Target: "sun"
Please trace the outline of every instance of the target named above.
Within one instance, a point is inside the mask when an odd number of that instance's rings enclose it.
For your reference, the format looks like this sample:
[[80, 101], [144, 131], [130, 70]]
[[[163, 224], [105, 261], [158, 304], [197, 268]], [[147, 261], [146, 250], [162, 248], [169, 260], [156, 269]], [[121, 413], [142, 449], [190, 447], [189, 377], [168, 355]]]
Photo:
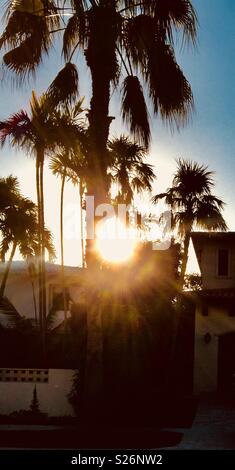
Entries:
[[105, 261], [116, 264], [122, 263], [126, 262], [133, 257], [136, 248], [137, 242], [134, 231], [126, 227], [118, 218], [115, 217], [108, 219], [104, 222], [100, 222], [97, 230], [96, 249], [99, 254]]

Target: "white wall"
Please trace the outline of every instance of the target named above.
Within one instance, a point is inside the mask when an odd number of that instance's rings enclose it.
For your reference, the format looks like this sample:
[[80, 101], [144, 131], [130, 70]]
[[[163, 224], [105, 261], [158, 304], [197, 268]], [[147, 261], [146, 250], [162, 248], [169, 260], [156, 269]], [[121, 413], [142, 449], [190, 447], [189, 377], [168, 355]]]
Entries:
[[[210, 239], [205, 241], [202, 245], [201, 260], [201, 269], [203, 284], [203, 289], [228, 288], [235, 288], [235, 249], [234, 244], [229, 241], [217, 241]], [[228, 277], [218, 276], [218, 249], [229, 249], [229, 272]]]
[[[208, 311], [208, 316], [203, 316], [201, 313], [201, 308], [198, 304], [196, 308], [195, 323], [195, 345], [194, 368], [194, 393], [199, 394], [202, 392], [217, 392], [218, 376], [218, 336], [226, 333], [235, 331], [235, 317], [229, 317], [227, 310], [213, 306], [209, 306]], [[210, 333], [211, 337], [209, 344], [205, 344], [204, 337], [205, 333]]]
[[8, 279], [5, 292], [5, 296], [9, 299], [20, 315], [29, 318], [34, 318], [35, 315], [34, 312], [33, 293], [31, 283], [28, 274], [24, 272], [20, 273], [10, 273]]
[[33, 394], [34, 386], [36, 385], [38, 399], [41, 411], [46, 413], [50, 416], [66, 416], [64, 415], [73, 416], [74, 414], [73, 409], [68, 401], [67, 396], [71, 389], [74, 370], [50, 369], [49, 372], [49, 378], [48, 383], [11, 382], [0, 382], [0, 414], [8, 414], [14, 411], [17, 411], [21, 409], [29, 409]]
[[[32, 284], [29, 276], [27, 270], [14, 270], [14, 266], [9, 275], [5, 292], [5, 296], [9, 299], [20, 315], [26, 318], [35, 318]], [[47, 311], [49, 311], [52, 305], [52, 287], [61, 289], [61, 276], [59, 271], [58, 273], [52, 272], [48, 272], [46, 276], [47, 296]], [[75, 272], [66, 276], [67, 282], [70, 287], [70, 294], [74, 302], [78, 301], [82, 289], [80, 286], [82, 276], [76, 273], [76, 270]], [[38, 304], [38, 284], [36, 280], [35, 285], [35, 290], [36, 300]], [[0, 279], [1, 281], [2, 272], [0, 272]]]

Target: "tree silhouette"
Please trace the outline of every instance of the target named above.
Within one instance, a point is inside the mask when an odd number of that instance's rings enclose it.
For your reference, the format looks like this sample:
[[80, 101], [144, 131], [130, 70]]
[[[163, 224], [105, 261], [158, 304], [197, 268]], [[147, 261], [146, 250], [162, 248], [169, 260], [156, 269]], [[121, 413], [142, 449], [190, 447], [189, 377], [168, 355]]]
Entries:
[[117, 184], [118, 188], [118, 193], [116, 197], [116, 203], [122, 203], [129, 204], [132, 202], [135, 192], [140, 193], [147, 190], [151, 191], [152, 187], [152, 183], [155, 177], [155, 176], [152, 166], [148, 164], [144, 161], [146, 157], [146, 149], [135, 142], [131, 141], [129, 137], [122, 135], [118, 138], [114, 138], [108, 142], [108, 147], [110, 158], [109, 167], [113, 182]]
[[40, 413], [39, 402], [37, 395], [37, 390], [35, 385], [33, 392], [33, 397], [30, 406], [31, 413], [34, 415], [38, 415]]
[[227, 225], [222, 215], [224, 205], [223, 201], [212, 194], [212, 190], [215, 185], [212, 172], [205, 166], [189, 160], [179, 159], [177, 162], [177, 169], [173, 179], [172, 186], [164, 193], [158, 194], [152, 198], [155, 204], [161, 199], [165, 199], [165, 201], [170, 207], [172, 211], [172, 229], [176, 229], [183, 242], [183, 252], [181, 270], [181, 285], [183, 285], [187, 263], [190, 238], [191, 232], [196, 226], [208, 230], [227, 230]]
[[77, 135], [78, 125], [72, 121], [65, 105], [52, 109], [49, 90], [38, 99], [34, 91], [32, 94], [32, 98], [30, 102], [30, 114], [23, 110], [14, 114], [4, 121], [0, 122], [0, 140], [2, 147], [7, 139], [12, 146], [18, 147], [35, 156], [36, 166], [36, 182], [37, 196], [38, 218], [38, 235], [40, 252], [39, 257], [39, 310], [40, 326], [43, 339], [43, 347], [45, 356], [45, 338], [47, 309], [46, 294], [45, 252], [46, 237], [44, 215], [44, 168], [45, 156], [59, 146], [68, 146], [72, 147], [77, 145]]
[[[111, 96], [111, 86], [120, 85], [122, 90], [121, 111], [122, 117], [133, 135], [147, 148], [151, 137], [146, 99], [143, 91], [142, 82], [146, 87], [147, 95], [153, 107], [154, 113], [173, 126], [180, 127], [186, 123], [193, 109], [193, 98], [190, 86], [176, 60], [174, 48], [174, 41], [177, 34], [182, 34], [183, 40], [195, 42], [197, 21], [196, 13], [190, 0], [71, 0], [65, 5], [63, 1], [32, 0], [26, 4], [24, 0], [10, 1], [7, 10], [7, 23], [0, 40], [0, 46], [9, 48], [3, 58], [4, 65], [21, 79], [28, 75], [33, 74], [52, 46], [55, 38], [60, 30], [64, 28], [63, 43], [63, 52], [66, 64], [56, 77], [50, 88], [51, 103], [57, 104], [76, 97], [78, 82], [77, 67], [71, 62], [77, 50], [84, 55], [91, 74], [92, 95], [89, 114], [89, 136], [91, 145], [89, 154], [87, 188], [88, 194], [94, 196], [96, 206], [107, 201], [109, 194], [109, 179], [107, 175], [108, 158], [107, 145], [110, 124], [113, 118], [109, 114], [109, 107]], [[87, 241], [88, 263], [92, 263], [93, 241]], [[70, 16], [65, 22], [65, 13]]]
[[[21, 255], [29, 264], [34, 259], [39, 259], [40, 253], [40, 247], [38, 239], [38, 213], [37, 206], [31, 201], [18, 193], [17, 198], [14, 192], [14, 204], [12, 199], [11, 203], [1, 212], [0, 219], [1, 242], [0, 247], [0, 255], [3, 259], [10, 250], [10, 256], [5, 268], [0, 288], [0, 297], [4, 296], [7, 281], [12, 262], [17, 248], [18, 248]], [[55, 257], [55, 250], [52, 241], [51, 233], [44, 227], [45, 248], [48, 252], [49, 256], [51, 259]], [[6, 178], [5, 181], [8, 182], [10, 178]], [[18, 189], [18, 183], [16, 179], [17, 185]]]

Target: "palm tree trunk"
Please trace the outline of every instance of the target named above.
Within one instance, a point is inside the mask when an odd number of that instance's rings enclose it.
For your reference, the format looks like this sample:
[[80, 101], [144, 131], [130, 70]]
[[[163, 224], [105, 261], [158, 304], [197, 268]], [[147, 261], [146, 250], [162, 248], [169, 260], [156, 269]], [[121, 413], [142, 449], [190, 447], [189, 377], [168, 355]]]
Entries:
[[38, 216], [39, 234], [38, 232], [39, 240], [39, 305], [39, 319], [40, 329], [42, 344], [42, 351], [43, 359], [45, 362], [46, 356], [46, 290], [45, 267], [45, 243], [44, 230], [45, 226], [44, 219], [44, 201], [43, 180], [44, 158], [44, 149], [40, 144], [37, 148], [36, 169], [37, 200], [38, 206]]
[[34, 308], [35, 320], [35, 321], [36, 326], [38, 322], [37, 313], [37, 306], [35, 290], [34, 277], [34, 265], [32, 261], [30, 262], [27, 258], [28, 270], [29, 276], [31, 280], [32, 291], [33, 299]]
[[17, 245], [17, 244], [16, 240], [13, 244], [12, 250], [10, 256], [10, 257], [6, 265], [6, 266], [1, 284], [0, 289], [0, 297], [1, 299], [4, 295], [7, 281], [9, 273], [11, 266], [15, 253]]
[[81, 241], [81, 245], [82, 261], [82, 265], [83, 269], [85, 266], [85, 262], [84, 255], [85, 257], [84, 248], [84, 233], [83, 214], [83, 194], [84, 192], [83, 187], [83, 183], [80, 178], [79, 187], [80, 206], [80, 225]]
[[[98, 6], [94, 4], [89, 13], [90, 34], [88, 46], [85, 55], [88, 67], [90, 67], [92, 83], [92, 96], [90, 104], [89, 121], [89, 132], [91, 148], [88, 166], [87, 191], [87, 195], [94, 197], [94, 210], [100, 204], [108, 202], [109, 198], [109, 181], [107, 177], [107, 144], [109, 133], [110, 124], [113, 118], [109, 116], [110, 90], [111, 82], [115, 79], [117, 72], [116, 45], [118, 34], [117, 24], [118, 24], [117, 14], [115, 10], [115, 2], [105, 2], [101, 1]], [[86, 240], [86, 258], [87, 268], [97, 266], [97, 260], [94, 247], [95, 240]], [[95, 226], [99, 220], [95, 216], [94, 221]], [[103, 34], [105, 29], [106, 35]]]
[[[87, 230], [90, 230], [89, 223], [91, 223], [95, 230], [100, 219], [95, 216], [95, 212], [98, 205], [108, 202], [108, 189], [106, 183], [107, 170], [106, 159], [106, 149], [109, 131], [110, 120], [108, 116], [108, 112], [110, 92], [110, 81], [101, 79], [100, 74], [93, 70], [92, 72], [93, 86], [93, 94], [89, 116], [89, 131], [91, 138], [91, 143], [90, 164], [88, 169], [87, 196], [94, 198], [94, 220], [87, 219]], [[103, 388], [103, 366], [102, 331], [100, 306], [97, 304], [88, 310], [87, 327], [87, 353], [85, 371], [85, 381], [83, 389], [83, 406], [87, 414], [94, 416], [96, 411], [99, 409], [102, 402]], [[93, 239], [86, 239], [86, 250], [85, 257], [87, 268], [92, 271], [92, 276], [97, 277], [97, 283], [99, 283], [99, 272], [100, 262], [96, 256], [95, 242], [96, 232]]]
[[40, 164], [40, 191], [41, 213], [41, 257], [42, 289], [42, 318], [43, 346], [44, 360], [46, 357], [46, 328], [47, 312], [46, 291], [46, 282], [45, 259], [45, 234], [44, 229], [45, 231], [44, 210], [44, 185], [43, 181], [44, 161], [44, 152], [42, 149], [41, 153]]
[[38, 322], [37, 313], [37, 305], [36, 301], [35, 288], [34, 281], [32, 278], [31, 283], [32, 287], [33, 299], [34, 306], [35, 320], [35, 321], [36, 326]]
[[181, 290], [183, 288], [185, 275], [187, 265], [188, 257], [189, 246], [191, 233], [191, 229], [186, 231], [184, 240], [183, 249], [183, 253], [181, 270], [180, 277], [180, 286]]
[[37, 195], [38, 217], [38, 235], [39, 247], [38, 268], [38, 273], [39, 295], [39, 326], [41, 337], [42, 339], [43, 335], [43, 325], [42, 304], [42, 254], [41, 247], [42, 249], [41, 234], [42, 233], [41, 226], [41, 205], [40, 184], [40, 155], [39, 151], [37, 151], [36, 162], [36, 183]]
[[[112, 119], [109, 115], [110, 89], [111, 83], [117, 75], [116, 43], [118, 36], [118, 16], [115, 10], [115, 2], [108, 2], [101, 0], [98, 4], [94, 3], [89, 12], [89, 37], [88, 46], [85, 54], [88, 67], [90, 68], [92, 83], [92, 98], [90, 103], [89, 122], [89, 131], [91, 149], [88, 167], [87, 190], [87, 195], [94, 198], [94, 208], [95, 212], [98, 205], [109, 201], [109, 180], [107, 176], [108, 159], [107, 146], [110, 124]], [[99, 400], [102, 400], [103, 390], [102, 343], [101, 309], [99, 302], [88, 311], [88, 328], [86, 368], [84, 389], [85, 407], [90, 414], [99, 408]], [[95, 235], [94, 238], [86, 241], [86, 263], [88, 268], [93, 270], [92, 276], [99, 282], [99, 268], [100, 264], [97, 258], [95, 248]], [[93, 221], [95, 228], [99, 219], [94, 215]]]
[[64, 260], [64, 253], [63, 232], [63, 207], [64, 195], [64, 191], [66, 176], [66, 169], [64, 166], [64, 169], [62, 177], [61, 191], [60, 210], [60, 238], [61, 258], [61, 275], [62, 279], [63, 297], [64, 316], [65, 326], [65, 330], [67, 326], [67, 310], [66, 289], [65, 281]]

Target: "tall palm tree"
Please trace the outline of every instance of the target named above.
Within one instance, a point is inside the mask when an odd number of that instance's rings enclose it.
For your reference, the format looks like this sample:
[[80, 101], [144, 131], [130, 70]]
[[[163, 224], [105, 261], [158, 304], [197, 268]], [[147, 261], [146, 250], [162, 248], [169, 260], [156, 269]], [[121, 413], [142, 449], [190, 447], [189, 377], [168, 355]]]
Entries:
[[63, 265], [64, 258], [63, 253], [64, 252], [63, 245], [63, 210], [64, 192], [66, 179], [74, 184], [79, 186], [80, 214], [81, 230], [81, 241], [82, 263], [84, 268], [84, 257], [83, 234], [83, 213], [82, 215], [83, 207], [83, 197], [85, 190], [84, 174], [85, 172], [86, 162], [82, 155], [77, 154], [77, 155], [68, 154], [66, 150], [62, 151], [52, 156], [50, 160], [50, 168], [53, 174], [61, 178], [61, 186], [60, 209], [60, 227], [61, 249], [61, 264]]
[[116, 197], [116, 202], [128, 205], [132, 202], [135, 192], [140, 193], [147, 190], [151, 191], [155, 175], [152, 166], [143, 161], [147, 155], [146, 149], [137, 143], [132, 141], [129, 137], [122, 135], [118, 138], [114, 138], [108, 142], [108, 147], [110, 158], [109, 168], [112, 179], [118, 186], [118, 193]]
[[4, 145], [7, 138], [12, 146], [16, 146], [34, 154], [36, 158], [36, 185], [37, 191], [39, 242], [40, 251], [39, 262], [39, 312], [41, 333], [44, 336], [46, 317], [46, 298], [45, 275], [45, 248], [44, 229], [45, 225], [44, 220], [44, 200], [43, 177], [45, 152], [49, 145], [49, 141], [52, 137], [53, 131], [53, 126], [49, 116], [46, 97], [45, 95], [38, 99], [33, 91], [30, 106], [30, 115], [24, 110], [12, 115], [5, 121], [0, 123], [0, 136], [1, 144]]
[[16, 203], [20, 195], [19, 187], [19, 183], [17, 178], [11, 175], [5, 178], [0, 178], [0, 215], [4, 212], [6, 208]]
[[[73, 132], [72, 141], [70, 140], [71, 132], [65, 138], [61, 143], [59, 151], [52, 156], [50, 162], [50, 168], [54, 174], [61, 177], [60, 217], [60, 238], [61, 260], [61, 270], [63, 290], [63, 297], [65, 321], [65, 327], [67, 323], [67, 307], [66, 290], [64, 266], [64, 248], [63, 225], [63, 213], [64, 193], [66, 178], [70, 179], [75, 184], [77, 184], [79, 179], [81, 210], [82, 211], [82, 196], [81, 191], [83, 187], [81, 180], [84, 164], [84, 159], [83, 150], [85, 142], [85, 134], [86, 132], [82, 115], [84, 111], [82, 106], [84, 99], [80, 99], [74, 106], [69, 108], [67, 104], [63, 104], [62, 113], [56, 120], [63, 124], [65, 121], [67, 126], [59, 126], [64, 130], [68, 131], [68, 125]], [[83, 232], [81, 237], [82, 249], [82, 262], [83, 260]], [[81, 220], [82, 218], [82, 212], [81, 213]]]
[[[89, 133], [91, 145], [89, 159], [89, 176], [87, 180], [87, 192], [95, 198], [95, 205], [105, 202], [109, 196], [109, 191], [107, 144], [110, 124], [113, 118], [109, 116], [109, 107], [111, 95], [111, 84], [122, 86], [122, 117], [132, 133], [147, 148], [150, 141], [150, 127], [147, 106], [141, 83], [146, 84], [148, 97], [152, 103], [155, 114], [160, 115], [163, 120], [179, 127], [187, 121], [193, 109], [193, 98], [191, 88], [176, 60], [174, 48], [174, 41], [177, 33], [181, 33], [183, 38], [195, 43], [197, 22], [196, 13], [190, 0], [70, 0], [65, 4], [63, 0], [45, 0], [29, 1], [21, 0], [13, 1], [8, 2], [7, 23], [0, 40], [0, 46], [9, 48], [3, 58], [5, 66], [21, 78], [33, 73], [53, 44], [53, 40], [61, 29], [65, 29], [63, 39], [63, 49], [66, 65], [59, 73], [50, 87], [51, 100], [56, 104], [77, 93], [78, 76], [76, 66], [71, 62], [77, 49], [83, 53], [91, 73], [92, 89], [89, 117]], [[66, 23], [64, 14], [70, 15]], [[88, 245], [88, 253], [92, 248], [92, 244]]]
[[[66, 288], [64, 266], [64, 239], [63, 218], [64, 196], [65, 183], [67, 179], [73, 182], [73, 184], [79, 184], [80, 190], [80, 207], [81, 221], [83, 220], [82, 208], [82, 204], [83, 186], [80, 178], [78, 182], [78, 175], [74, 172], [72, 164], [72, 160], [76, 160], [68, 155], [66, 150], [51, 157], [50, 164], [50, 168], [55, 175], [61, 177], [61, 183], [60, 206], [60, 240], [61, 262], [61, 270], [63, 290], [63, 297], [65, 320], [65, 325], [67, 322], [67, 311]], [[83, 226], [81, 222], [81, 241], [82, 265], [84, 261], [83, 234]]]
[[36, 266], [35, 265], [34, 258], [31, 256], [27, 256], [26, 259], [28, 270], [28, 272], [31, 282], [33, 297], [34, 308], [35, 320], [35, 324], [38, 324], [38, 310], [36, 297], [35, 286], [35, 281], [37, 278]]
[[209, 171], [208, 167], [189, 160], [179, 159], [177, 162], [177, 169], [173, 179], [172, 186], [164, 193], [158, 194], [153, 197], [153, 202], [156, 203], [163, 198], [172, 211], [172, 229], [176, 229], [183, 242], [183, 252], [180, 279], [181, 287], [183, 285], [187, 263], [190, 238], [192, 230], [197, 227], [211, 231], [218, 230], [227, 230], [227, 225], [222, 215], [222, 211], [224, 207], [224, 202], [212, 194], [213, 189], [215, 184], [213, 176], [213, 172]]
[[[20, 255], [28, 262], [31, 259], [38, 258], [40, 251], [38, 239], [38, 214], [37, 207], [33, 202], [26, 198], [19, 196], [17, 202], [6, 209], [2, 217], [0, 226], [1, 234], [0, 255], [5, 255], [10, 251], [10, 256], [5, 269], [1, 283], [0, 290], [0, 299], [4, 296], [7, 280], [16, 250], [18, 247]], [[49, 255], [51, 258], [55, 256], [55, 250], [52, 241], [51, 233], [45, 229], [45, 245]]]
[[[11, 175], [5, 178], [0, 178], [0, 224], [5, 211], [9, 206], [10, 206], [16, 203], [20, 195], [19, 188], [19, 183], [16, 177], [14, 177]], [[3, 253], [2, 252], [1, 258], [1, 262], [5, 262], [5, 257]]]
[[30, 106], [30, 114], [23, 110], [10, 116], [6, 121], [0, 122], [0, 139], [1, 145], [5, 145], [7, 138], [12, 146], [16, 146], [33, 154], [36, 160], [36, 182], [37, 194], [39, 241], [40, 252], [39, 263], [39, 282], [40, 286], [39, 293], [39, 312], [41, 332], [45, 343], [46, 317], [47, 313], [46, 308], [45, 256], [45, 241], [44, 200], [44, 185], [43, 180], [45, 155], [59, 145], [68, 145], [69, 141], [71, 146], [76, 140], [75, 130], [77, 131], [76, 125], [71, 123], [70, 118], [67, 117], [67, 110], [60, 106], [58, 109], [52, 109], [50, 100], [47, 93], [43, 94], [39, 99], [33, 91]]
[[[64, 262], [63, 235], [63, 209], [64, 189], [66, 178], [72, 181], [73, 184], [79, 184], [80, 202], [80, 207], [82, 211], [82, 199], [84, 191], [84, 186], [83, 179], [85, 175], [87, 163], [87, 140], [85, 121], [83, 114], [85, 110], [82, 107], [84, 97], [74, 105], [69, 107], [66, 103], [62, 106], [63, 113], [58, 120], [62, 121], [66, 121], [65, 131], [67, 132], [68, 124], [74, 135], [71, 143], [70, 137], [71, 131], [69, 134], [61, 144], [58, 152], [52, 155], [50, 162], [50, 167], [53, 173], [54, 174], [61, 177], [61, 202], [60, 206], [61, 250], [61, 265], [63, 266]], [[82, 242], [83, 244], [83, 237], [81, 237]]]

